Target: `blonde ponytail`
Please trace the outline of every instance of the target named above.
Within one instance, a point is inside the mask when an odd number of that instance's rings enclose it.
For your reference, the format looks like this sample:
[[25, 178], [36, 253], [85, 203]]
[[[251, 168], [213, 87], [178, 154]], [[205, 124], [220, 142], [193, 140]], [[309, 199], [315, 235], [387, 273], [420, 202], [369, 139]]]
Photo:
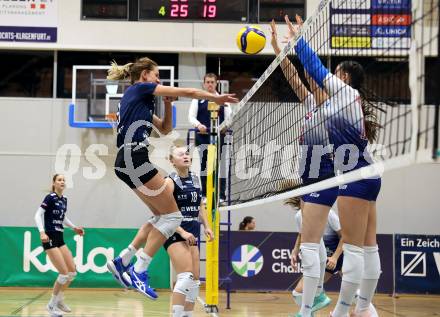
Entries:
[[111, 62], [111, 67], [108, 71], [107, 80], [119, 80], [130, 79], [132, 84], [137, 81], [140, 77], [143, 70], [145, 70], [149, 72], [155, 70], [153, 69], [159, 65], [147, 57], [144, 57], [137, 60], [133, 63], [129, 63], [122, 66], [120, 66], [114, 61]]
[[122, 66], [120, 66], [114, 61], [111, 62], [111, 67], [108, 71], [108, 74], [107, 79], [110, 80], [122, 80], [126, 79], [130, 77], [130, 69], [133, 64], [134, 63], [129, 63]]

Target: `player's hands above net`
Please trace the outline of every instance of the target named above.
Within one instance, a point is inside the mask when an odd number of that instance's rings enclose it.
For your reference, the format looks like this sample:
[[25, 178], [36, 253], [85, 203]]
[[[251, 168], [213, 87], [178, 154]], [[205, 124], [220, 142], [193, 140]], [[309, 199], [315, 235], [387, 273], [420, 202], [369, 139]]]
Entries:
[[223, 94], [221, 95], [215, 96], [213, 99], [213, 101], [220, 105], [227, 103], [237, 103], [239, 102], [238, 98], [235, 97], [235, 94]]
[[290, 20], [288, 16], [289, 15], [285, 15], [285, 19], [288, 29], [286, 36], [284, 36], [285, 41], [284, 39], [283, 43], [287, 43], [288, 42], [293, 38], [297, 36], [300, 32], [303, 24], [303, 22], [302, 18], [298, 15], [295, 16], [296, 24], [293, 24]]

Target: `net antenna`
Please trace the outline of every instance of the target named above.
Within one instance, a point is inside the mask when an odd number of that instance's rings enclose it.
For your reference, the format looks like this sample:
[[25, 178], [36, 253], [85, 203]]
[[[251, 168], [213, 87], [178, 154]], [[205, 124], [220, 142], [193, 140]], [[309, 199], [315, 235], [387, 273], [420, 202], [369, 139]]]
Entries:
[[[440, 89], [440, 84], [427, 76], [425, 65], [439, 59], [439, 2], [430, 0], [416, 1], [404, 0], [391, 2], [334, 0], [322, 1], [317, 11], [305, 22], [299, 35], [287, 44], [241, 101], [232, 108], [233, 114], [219, 129], [232, 128], [234, 142], [233, 146], [231, 188], [232, 206], [222, 207], [222, 211], [242, 208], [303, 195], [369, 177], [376, 177], [386, 171], [420, 163], [434, 162], [437, 153], [438, 111], [434, 105], [439, 103], [430, 96], [425, 95], [427, 84], [437, 87], [432, 91]], [[369, 153], [376, 163], [326, 179], [304, 184], [299, 176], [301, 172], [300, 143], [305, 131], [304, 119], [309, 112], [299, 101], [289, 84], [293, 74], [281, 63], [286, 57], [295, 65], [304, 81], [304, 72], [298, 61], [294, 48], [302, 36], [318, 55], [327, 57], [328, 69], [347, 59], [359, 61], [367, 75], [366, 83], [373, 112], [380, 126], [375, 143], [369, 145]], [[327, 119], [323, 119], [321, 129], [326, 126]]]

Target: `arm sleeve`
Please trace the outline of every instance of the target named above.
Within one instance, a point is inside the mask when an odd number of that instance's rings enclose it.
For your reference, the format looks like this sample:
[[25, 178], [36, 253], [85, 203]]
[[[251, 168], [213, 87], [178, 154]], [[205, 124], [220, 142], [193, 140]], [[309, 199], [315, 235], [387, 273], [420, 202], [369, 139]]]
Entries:
[[188, 120], [192, 126], [196, 128], [200, 123], [197, 119], [198, 105], [198, 101], [197, 99], [193, 99], [190, 106], [188, 116]]
[[44, 232], [45, 230], [44, 221], [44, 217], [45, 209], [44, 209], [41, 207], [39, 207], [36, 212], [34, 218], [38, 228], [39, 232]]
[[329, 213], [328, 219], [328, 223], [330, 227], [333, 231], [337, 232], [341, 230], [341, 226], [340, 223], [339, 218], [335, 211], [331, 209]]
[[231, 117], [232, 111], [232, 110], [229, 104], [228, 104], [224, 106], [224, 120], [226, 121]]
[[67, 227], [74, 228], [77, 226], [71, 222], [71, 220], [66, 217], [65, 216], [63, 223], [63, 224], [67, 226]]
[[323, 65], [321, 61], [317, 55], [304, 39], [302, 36], [298, 41], [295, 46], [295, 51], [302, 64], [308, 73], [315, 81], [321, 88], [324, 88], [324, 81], [328, 74], [330, 73], [327, 68]]
[[300, 209], [295, 215], [295, 220], [298, 232], [299, 233], [301, 233], [302, 227], [302, 217]]

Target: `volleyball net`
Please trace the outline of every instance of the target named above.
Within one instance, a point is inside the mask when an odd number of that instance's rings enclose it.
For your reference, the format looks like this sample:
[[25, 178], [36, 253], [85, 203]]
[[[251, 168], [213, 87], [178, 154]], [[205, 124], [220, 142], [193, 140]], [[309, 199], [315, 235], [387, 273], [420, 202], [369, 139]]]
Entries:
[[[233, 132], [230, 187], [231, 205], [220, 210], [234, 209], [305, 194], [364, 178], [379, 175], [388, 170], [423, 162], [431, 162], [437, 157], [440, 92], [440, 82], [436, 77], [440, 70], [439, 53], [439, 2], [434, 0], [412, 1], [408, 0], [390, 1], [364, 0], [335, 0], [322, 1], [316, 13], [306, 20], [299, 34], [287, 44], [237, 106], [233, 107], [233, 115], [221, 128], [229, 127]], [[362, 110], [353, 106], [353, 90], [342, 87], [338, 82], [323, 84], [316, 81], [316, 64], [306, 59], [311, 58], [315, 51], [323, 65], [334, 74], [336, 66], [346, 60], [359, 62], [365, 71], [365, 82], [362, 95], [368, 100], [369, 118], [378, 122], [376, 139], [368, 144], [368, 153], [361, 154], [371, 159], [371, 165], [346, 173], [342, 173], [352, 162], [339, 164], [333, 174], [303, 178], [304, 162], [302, 147], [304, 143], [317, 145], [321, 152], [317, 157], [328, 155], [333, 159], [346, 156], [347, 148], [337, 149], [331, 147], [330, 138], [323, 142], [323, 136], [354, 131], [363, 123]], [[312, 101], [302, 96], [300, 91], [303, 84], [315, 97]], [[330, 103], [321, 105], [319, 95], [323, 90], [330, 98]], [[311, 50], [304, 54], [304, 42]], [[310, 64], [307, 73], [302, 65]]]

